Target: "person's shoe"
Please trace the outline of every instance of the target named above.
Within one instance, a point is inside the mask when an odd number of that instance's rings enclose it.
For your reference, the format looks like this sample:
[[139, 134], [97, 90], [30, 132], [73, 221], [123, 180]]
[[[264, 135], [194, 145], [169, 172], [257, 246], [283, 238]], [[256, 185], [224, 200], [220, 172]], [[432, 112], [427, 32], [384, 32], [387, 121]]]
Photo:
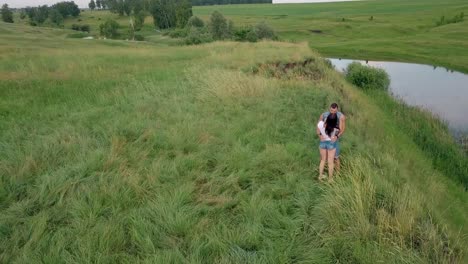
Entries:
[[320, 182], [324, 182], [322, 181], [324, 180], [328, 177], [322, 175], [318, 177], [318, 179]]

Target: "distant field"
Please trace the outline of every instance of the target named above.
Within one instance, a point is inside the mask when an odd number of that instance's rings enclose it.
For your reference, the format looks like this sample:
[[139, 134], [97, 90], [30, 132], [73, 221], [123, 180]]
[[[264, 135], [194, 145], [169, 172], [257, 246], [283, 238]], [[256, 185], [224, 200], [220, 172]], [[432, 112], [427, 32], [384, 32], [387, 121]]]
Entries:
[[432, 0], [376, 0], [336, 3], [304, 4], [290, 4], [272, 5], [268, 4], [246, 5], [208, 6], [194, 8], [194, 13], [206, 19], [214, 10], [218, 10], [231, 19], [238, 25], [254, 24], [260, 21], [265, 21], [273, 26], [284, 40], [307, 41], [312, 48], [316, 49], [325, 56], [346, 58], [417, 62], [444, 66], [463, 71], [468, 73], [468, 17], [464, 22], [436, 27], [436, 22], [442, 16], [450, 18], [461, 12], [468, 14], [468, 2], [464, 0], [450, 0], [446, 1]]
[[[249, 25], [264, 21], [273, 26], [282, 40], [298, 42], [307, 41], [312, 48], [317, 50], [325, 56], [358, 59], [400, 61], [431, 64], [448, 67], [459, 71], [468, 72], [468, 15], [464, 22], [436, 27], [436, 22], [443, 16], [450, 18], [462, 12], [468, 14], [468, 2], [464, 0], [450, 0], [446, 1], [428, 0], [374, 0], [332, 3], [300, 4], [263, 4], [208, 6], [194, 6], [194, 14], [200, 16], [206, 21], [214, 10], [219, 10], [238, 26]], [[129, 20], [127, 16], [120, 17], [107, 11], [92, 11], [86, 10], [77, 18], [67, 18], [63, 27], [70, 29], [73, 24], [90, 24], [93, 36], [99, 35], [99, 25], [109, 18], [116, 19], [121, 26], [120, 33], [127, 35]], [[155, 29], [152, 17], [147, 17], [145, 25], [140, 33], [149, 41], [160, 43], [176, 44], [179, 40], [161, 36], [161, 32]], [[21, 21], [17, 13], [15, 20], [21, 24], [27, 24], [26, 20]]]

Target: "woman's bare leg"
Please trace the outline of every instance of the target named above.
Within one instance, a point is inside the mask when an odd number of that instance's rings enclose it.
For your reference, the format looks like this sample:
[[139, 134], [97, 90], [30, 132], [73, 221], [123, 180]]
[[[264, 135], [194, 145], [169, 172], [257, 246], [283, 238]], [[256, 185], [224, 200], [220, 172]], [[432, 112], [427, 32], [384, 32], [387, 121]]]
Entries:
[[322, 180], [323, 178], [323, 174], [325, 165], [327, 158], [327, 150], [325, 149], [321, 149], [320, 147], [320, 157], [319, 174], [319, 180]]
[[328, 161], [328, 167], [329, 181], [333, 181], [334, 162], [334, 160], [336, 149], [332, 149], [327, 151]]

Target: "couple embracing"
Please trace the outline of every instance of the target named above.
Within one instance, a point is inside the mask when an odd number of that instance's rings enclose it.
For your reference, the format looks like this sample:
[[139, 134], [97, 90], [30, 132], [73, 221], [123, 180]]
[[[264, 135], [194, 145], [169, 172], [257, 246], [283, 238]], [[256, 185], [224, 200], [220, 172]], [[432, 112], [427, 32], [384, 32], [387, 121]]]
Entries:
[[328, 165], [328, 182], [333, 182], [333, 176], [335, 165], [338, 171], [340, 166], [340, 161], [339, 157], [340, 153], [339, 139], [343, 134], [345, 130], [345, 117], [339, 110], [338, 104], [332, 103], [329, 110], [321, 115], [317, 127], [317, 135], [319, 136], [320, 140], [319, 148], [320, 152], [319, 181], [322, 181], [327, 178], [323, 174], [326, 162]]

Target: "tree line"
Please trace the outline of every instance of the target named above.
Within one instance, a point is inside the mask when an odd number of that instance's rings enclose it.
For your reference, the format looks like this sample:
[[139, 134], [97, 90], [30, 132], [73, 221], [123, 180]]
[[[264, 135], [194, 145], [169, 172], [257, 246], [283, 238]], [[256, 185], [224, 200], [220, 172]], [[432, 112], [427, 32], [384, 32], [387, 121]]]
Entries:
[[219, 5], [238, 4], [247, 4], [266, 3], [272, 3], [272, 0], [192, 0], [192, 2], [194, 6], [213, 5]]
[[[59, 2], [51, 6], [42, 5], [35, 7], [28, 7], [20, 9], [20, 18], [22, 19], [29, 18], [29, 24], [35, 26], [40, 25], [47, 21], [48, 19], [54, 24], [60, 25], [66, 17], [76, 17], [80, 15], [80, 10], [78, 6], [72, 1], [62, 1], [64, 2]], [[2, 5], [2, 19], [6, 22], [13, 23], [12, 11], [9, 9], [7, 4]]]
[[[111, 12], [116, 13], [122, 16], [132, 16], [141, 21], [147, 14], [151, 14], [153, 17], [155, 26], [162, 29], [177, 27], [184, 27], [189, 19], [192, 15], [192, 4], [191, 0], [106, 0], [106, 6]], [[97, 6], [94, 0], [89, 3], [90, 8], [95, 5]]]

